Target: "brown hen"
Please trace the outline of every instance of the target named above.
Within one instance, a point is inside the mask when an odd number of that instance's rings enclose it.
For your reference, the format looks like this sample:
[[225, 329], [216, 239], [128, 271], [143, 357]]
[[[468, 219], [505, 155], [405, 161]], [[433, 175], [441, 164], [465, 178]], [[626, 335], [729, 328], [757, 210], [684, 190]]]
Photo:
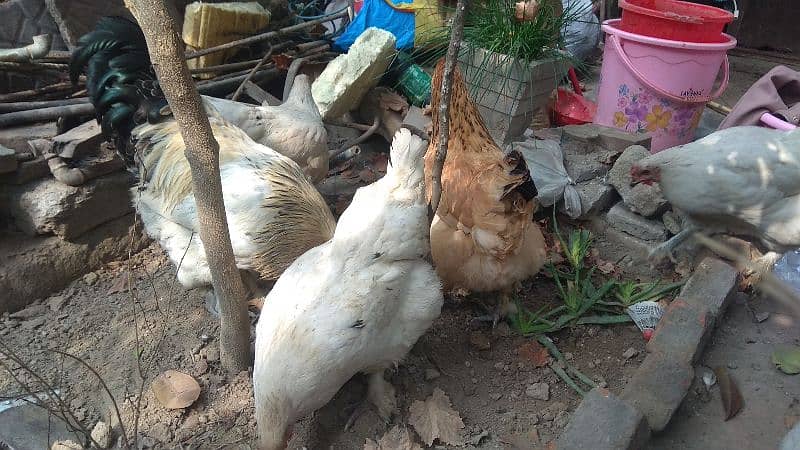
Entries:
[[[546, 255], [544, 238], [538, 226], [532, 219], [537, 193], [522, 154], [516, 151], [503, 152], [490, 135], [468, 93], [461, 75], [457, 68], [454, 72], [450, 108], [449, 145], [442, 176], [442, 195], [431, 229], [432, 256], [439, 276], [447, 290], [459, 289], [476, 292], [500, 292], [500, 298], [493, 314], [479, 319], [490, 319], [495, 323], [515, 310], [510, 300], [520, 282], [538, 273], [544, 263]], [[444, 63], [443, 58], [437, 65], [433, 79], [431, 110], [433, 128], [430, 142], [425, 158], [426, 186], [428, 198], [431, 194], [431, 175], [438, 141], [440, 93]]]

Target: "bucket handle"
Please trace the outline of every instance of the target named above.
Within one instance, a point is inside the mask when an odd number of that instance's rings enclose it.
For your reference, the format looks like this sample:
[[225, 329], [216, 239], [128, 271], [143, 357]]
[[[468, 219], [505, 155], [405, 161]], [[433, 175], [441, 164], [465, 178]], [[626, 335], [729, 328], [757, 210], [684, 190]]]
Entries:
[[651, 83], [639, 70], [635, 68], [627, 54], [625, 53], [619, 40], [618, 36], [611, 34], [608, 37], [614, 49], [627, 68], [635, 77], [638, 81], [661, 96], [680, 103], [706, 103], [720, 97], [727, 87], [729, 80], [729, 62], [727, 54], [724, 57], [722, 64], [723, 74], [723, 78], [719, 87], [713, 94], [706, 96], [688, 99], [675, 95]]

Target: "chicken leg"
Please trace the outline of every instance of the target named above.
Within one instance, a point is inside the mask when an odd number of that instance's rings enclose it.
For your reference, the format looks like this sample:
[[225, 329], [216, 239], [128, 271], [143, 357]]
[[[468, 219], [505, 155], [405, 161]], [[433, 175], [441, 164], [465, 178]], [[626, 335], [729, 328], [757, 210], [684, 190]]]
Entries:
[[353, 426], [358, 417], [368, 409], [371, 403], [375, 407], [379, 416], [388, 424], [392, 417], [398, 413], [396, 401], [396, 395], [394, 387], [384, 379], [384, 368], [369, 374], [367, 392], [367, 398], [359, 402], [355, 409], [348, 419], [345, 426], [344, 430], [347, 431]]
[[514, 288], [501, 291], [499, 297], [497, 304], [493, 310], [492, 313], [476, 317], [472, 320], [480, 322], [492, 322], [493, 329], [500, 321], [517, 312], [517, 308], [515, 303], [511, 301], [514, 291], [516, 291], [516, 285]]
[[652, 249], [649, 254], [648, 258], [652, 264], [657, 264], [667, 258], [674, 263], [677, 262], [672, 252], [698, 230], [696, 226], [689, 224], [677, 234], [665, 242]]
[[[240, 273], [244, 285], [248, 292], [248, 298], [256, 298], [266, 296], [266, 290], [259, 283], [257, 276], [253, 273], [249, 271], [241, 270]], [[213, 287], [205, 295], [205, 306], [207, 311], [215, 318], [219, 319], [220, 315], [219, 303], [219, 299]]]

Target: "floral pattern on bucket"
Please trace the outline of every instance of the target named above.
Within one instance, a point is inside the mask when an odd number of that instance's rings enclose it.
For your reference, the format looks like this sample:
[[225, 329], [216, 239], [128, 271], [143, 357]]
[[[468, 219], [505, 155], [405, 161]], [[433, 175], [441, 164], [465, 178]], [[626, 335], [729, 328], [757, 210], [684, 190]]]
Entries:
[[703, 109], [703, 105], [679, 105], [654, 95], [642, 87], [635, 90], [630, 88], [627, 84], [621, 84], [618, 89], [617, 110], [614, 114], [613, 119], [614, 126], [630, 132], [659, 134], [666, 133], [676, 136], [682, 139], [694, 131], [699, 123]]

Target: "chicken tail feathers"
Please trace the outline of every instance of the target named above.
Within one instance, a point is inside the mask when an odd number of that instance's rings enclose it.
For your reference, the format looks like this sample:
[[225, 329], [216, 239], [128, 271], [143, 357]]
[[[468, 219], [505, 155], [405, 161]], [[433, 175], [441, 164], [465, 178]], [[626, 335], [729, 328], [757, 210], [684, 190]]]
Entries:
[[387, 176], [392, 176], [402, 181], [406, 186], [414, 186], [422, 182], [424, 177], [424, 164], [423, 157], [427, 149], [427, 143], [406, 128], [401, 128], [394, 135], [390, 151], [390, 162], [387, 168]]
[[69, 68], [71, 82], [76, 83], [80, 74], [85, 72], [87, 79], [87, 89], [91, 102], [95, 107], [96, 117], [105, 135], [114, 139], [117, 149], [129, 164], [133, 163], [133, 150], [130, 144], [130, 134], [135, 126], [146, 121], [153, 123], [160, 120], [164, 114], [166, 102], [151, 65], [145, 37], [137, 23], [122, 17], [101, 17], [94, 30], [79, 38], [77, 49], [72, 53]]

